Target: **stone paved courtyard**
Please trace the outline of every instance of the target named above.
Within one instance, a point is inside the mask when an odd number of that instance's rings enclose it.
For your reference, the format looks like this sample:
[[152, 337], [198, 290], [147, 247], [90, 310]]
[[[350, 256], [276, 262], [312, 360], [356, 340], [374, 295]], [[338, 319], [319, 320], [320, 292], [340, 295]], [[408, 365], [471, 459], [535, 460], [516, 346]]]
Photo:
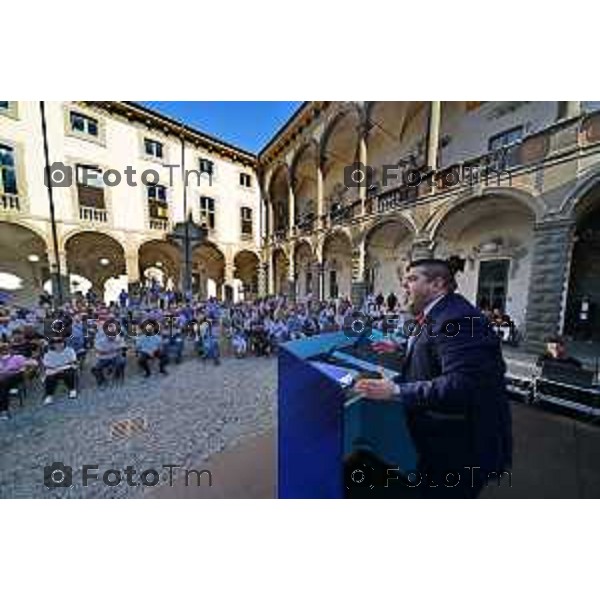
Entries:
[[[190, 356], [182, 364], [169, 367], [169, 376], [154, 374], [148, 379], [143, 378], [135, 365], [129, 365], [124, 385], [98, 390], [87, 368], [82, 379], [82, 389], [76, 401], [68, 400], [64, 391], [58, 390], [54, 405], [43, 407], [41, 389], [29, 394], [22, 408], [13, 403], [12, 420], [0, 423], [0, 498], [70, 498], [140, 497], [157, 488], [127, 485], [125, 473], [119, 486], [105, 486], [101, 480], [104, 471], [113, 467], [123, 472], [129, 464], [137, 471], [131, 480], [139, 482], [142, 470], [154, 469], [161, 474], [161, 485], [168, 482], [170, 469], [163, 469], [162, 464], [176, 464], [189, 469], [203, 463], [208, 456], [273, 428], [276, 402], [276, 358], [224, 359], [219, 367]], [[73, 487], [49, 489], [43, 483], [44, 467], [57, 461], [73, 467]], [[86, 488], [82, 484], [82, 464], [97, 464], [100, 481], [91, 482]], [[183, 471], [173, 469], [173, 481]], [[204, 475], [200, 485], [207, 484]]]
[[[42, 406], [42, 389], [31, 390], [22, 408], [13, 403], [13, 419], [0, 423], [0, 498], [115, 498], [273, 497], [275, 493], [275, 450], [277, 362], [275, 358], [224, 359], [218, 368], [189, 355], [181, 365], [172, 365], [166, 378], [155, 373], [150, 379], [144, 379], [134, 364], [129, 364], [125, 384], [98, 390], [86, 367], [79, 397], [76, 401], [67, 400], [65, 391], [58, 391], [54, 406]], [[489, 498], [557, 498], [600, 497], [600, 479], [597, 468], [600, 458], [600, 425], [513, 402], [512, 407], [515, 450], [512, 486], [489, 487], [482, 496]], [[99, 476], [110, 467], [122, 471], [130, 464], [136, 472], [133, 481], [139, 482], [141, 471], [154, 468], [162, 477], [157, 487], [128, 486], [124, 472], [121, 484], [112, 488], [94, 480], [86, 488], [82, 484], [82, 464], [97, 464]], [[73, 467], [73, 487], [49, 489], [43, 483], [44, 467], [57, 461]], [[194, 469], [211, 468], [213, 488], [208, 491], [206, 475], [201, 477], [201, 488], [192, 489], [196, 478], [191, 477], [189, 487], [182, 486], [183, 468]], [[168, 486], [169, 472], [163, 464], [179, 464], [182, 468], [173, 471], [173, 488]]]

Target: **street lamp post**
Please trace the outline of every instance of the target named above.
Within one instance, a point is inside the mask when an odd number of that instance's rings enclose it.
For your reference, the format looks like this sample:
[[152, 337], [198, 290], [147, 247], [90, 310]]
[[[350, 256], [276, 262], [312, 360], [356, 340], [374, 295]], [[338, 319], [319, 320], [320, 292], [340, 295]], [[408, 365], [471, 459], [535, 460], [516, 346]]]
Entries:
[[193, 247], [203, 242], [207, 237], [207, 230], [205, 226], [200, 226], [195, 223], [190, 213], [185, 221], [176, 224], [172, 232], [167, 237], [170, 241], [176, 244], [182, 251], [184, 258], [184, 275], [183, 290], [186, 300], [191, 298], [191, 260]]
[[51, 271], [52, 281], [52, 290], [55, 301], [55, 304], [62, 305], [63, 301], [63, 294], [60, 261], [58, 247], [58, 239], [57, 235], [53, 194], [53, 184], [50, 171], [48, 140], [45, 110], [45, 101], [40, 101], [41, 120], [44, 152], [46, 178], [45, 176], [47, 186], [49, 203], [54, 256], [55, 267]]

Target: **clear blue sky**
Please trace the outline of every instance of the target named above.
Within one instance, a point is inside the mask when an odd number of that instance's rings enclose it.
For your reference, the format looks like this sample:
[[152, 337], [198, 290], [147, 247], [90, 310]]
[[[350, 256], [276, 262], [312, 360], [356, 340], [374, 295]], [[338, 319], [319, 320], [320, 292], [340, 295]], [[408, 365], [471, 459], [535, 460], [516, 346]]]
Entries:
[[264, 101], [266, 102], [242, 101], [136, 101], [140, 104], [178, 120], [229, 143], [255, 153], [259, 152], [299, 106], [302, 102]]

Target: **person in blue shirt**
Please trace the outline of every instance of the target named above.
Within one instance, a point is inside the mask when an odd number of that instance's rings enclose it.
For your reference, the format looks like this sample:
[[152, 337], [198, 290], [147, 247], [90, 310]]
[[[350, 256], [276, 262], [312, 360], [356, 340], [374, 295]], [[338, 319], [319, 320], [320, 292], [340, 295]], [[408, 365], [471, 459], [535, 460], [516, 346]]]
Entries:
[[141, 333], [136, 340], [136, 350], [138, 354], [138, 361], [140, 366], [144, 371], [145, 377], [149, 377], [151, 373], [149, 362], [152, 360], [157, 360], [159, 364], [159, 369], [160, 373], [166, 375], [168, 374], [165, 368], [168, 361], [168, 356], [164, 348], [162, 338], [159, 331], [153, 335], [148, 335]]

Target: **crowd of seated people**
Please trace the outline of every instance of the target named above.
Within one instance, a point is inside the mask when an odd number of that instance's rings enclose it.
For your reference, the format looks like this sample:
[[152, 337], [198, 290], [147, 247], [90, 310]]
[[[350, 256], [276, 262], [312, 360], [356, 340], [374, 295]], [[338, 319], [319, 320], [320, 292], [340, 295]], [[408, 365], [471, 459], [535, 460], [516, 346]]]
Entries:
[[[187, 351], [201, 360], [219, 365], [223, 356], [232, 356], [240, 360], [248, 356], [267, 357], [275, 355], [280, 345], [287, 342], [343, 329], [347, 319], [359, 311], [369, 317], [374, 328], [389, 331], [390, 319], [399, 332], [410, 315], [402, 310], [395, 295], [369, 294], [361, 307], [355, 307], [348, 297], [321, 301], [308, 297], [292, 301], [284, 296], [269, 296], [252, 301], [222, 302], [215, 298], [186, 300], [179, 292], [155, 290], [146, 290], [142, 296], [131, 296], [123, 289], [116, 302], [104, 304], [92, 291], [85, 295], [79, 294], [58, 308], [52, 308], [52, 298], [47, 294], [41, 295], [38, 306], [27, 308], [0, 304], [0, 338], [12, 354], [21, 357], [10, 361], [0, 358], [0, 375], [2, 379], [1, 412], [6, 413], [7, 405], [5, 390], [11, 390], [12, 375], [16, 372], [36, 372], [44, 378], [46, 404], [52, 403], [59, 382], [66, 386], [70, 398], [76, 398], [79, 375], [88, 368], [100, 388], [113, 381], [122, 382], [132, 367], [148, 378], [155, 372], [162, 376], [168, 376], [167, 365], [181, 363]], [[488, 313], [490, 320], [500, 326], [510, 320], [497, 309]], [[66, 322], [67, 326], [64, 332], [48, 332], [48, 321]], [[55, 339], [59, 334], [65, 338], [64, 345]]]

